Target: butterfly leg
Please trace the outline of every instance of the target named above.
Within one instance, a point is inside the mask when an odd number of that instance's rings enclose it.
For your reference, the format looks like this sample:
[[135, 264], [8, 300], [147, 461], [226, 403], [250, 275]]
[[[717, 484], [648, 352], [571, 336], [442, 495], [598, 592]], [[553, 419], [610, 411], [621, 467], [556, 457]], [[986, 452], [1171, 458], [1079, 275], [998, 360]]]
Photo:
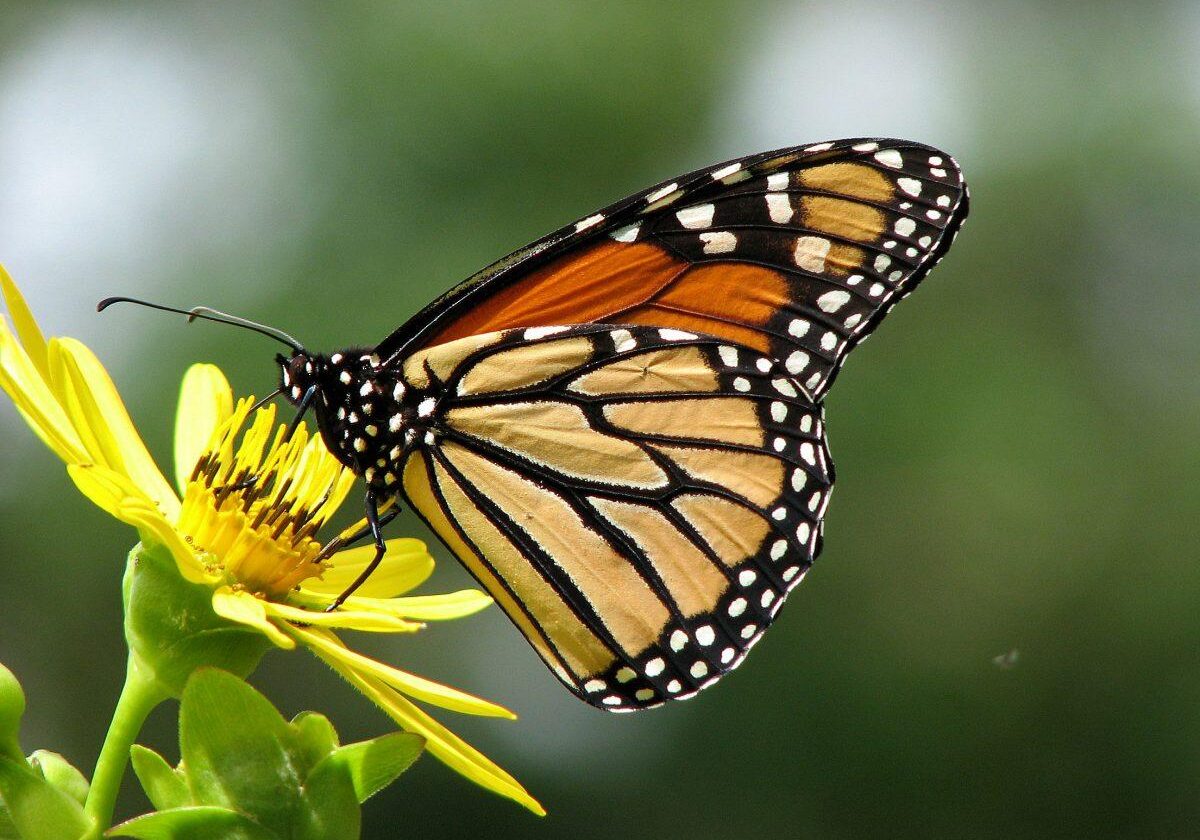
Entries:
[[[347, 537], [336, 537], [324, 546], [313, 562], [320, 562], [326, 560], [338, 551], [351, 546], [372, 534], [372, 526], [368, 523]], [[399, 515], [401, 508], [397, 505], [381, 515], [378, 527], [383, 528]]]
[[386, 545], [382, 537], [381, 524], [378, 508], [378, 500], [373, 490], [368, 490], [365, 501], [366, 517], [370, 533], [374, 540], [375, 548], [375, 556], [363, 571], [347, 589], [341, 593], [325, 611], [329, 612], [335, 610], [368, 579], [378, 566], [382, 560], [386, 551]]
[[298, 427], [316, 395], [317, 391], [317, 385], [312, 385], [307, 390], [297, 405], [297, 413], [289, 424], [284, 437], [284, 441], [290, 440]]

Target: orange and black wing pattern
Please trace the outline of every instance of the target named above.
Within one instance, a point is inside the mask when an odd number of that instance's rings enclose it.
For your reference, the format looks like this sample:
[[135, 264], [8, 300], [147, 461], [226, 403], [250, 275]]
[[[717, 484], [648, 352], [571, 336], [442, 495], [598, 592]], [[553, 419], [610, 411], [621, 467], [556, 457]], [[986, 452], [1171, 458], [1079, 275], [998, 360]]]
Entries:
[[583, 700], [609, 711], [631, 711], [690, 696], [735, 668], [768, 626], [815, 557], [832, 478], [820, 411], [779, 361], [751, 347], [675, 328], [611, 325], [537, 327], [468, 336], [433, 346], [404, 359], [402, 376], [407, 393], [429, 394], [425, 433], [407, 453], [400, 471], [405, 498], [493, 596], [563, 683]]
[[893, 304], [910, 292], [948, 249], [968, 210], [967, 191], [956, 162], [944, 152], [914, 142], [884, 139], [852, 139], [768, 152], [710, 167], [661, 184], [578, 221], [501, 260], [438, 299], [383, 342], [376, 351], [382, 359], [398, 359], [424, 347], [492, 331], [545, 325], [594, 323], [659, 326], [716, 336], [778, 360], [814, 400], [823, 398], [848, 352], [871, 332]]

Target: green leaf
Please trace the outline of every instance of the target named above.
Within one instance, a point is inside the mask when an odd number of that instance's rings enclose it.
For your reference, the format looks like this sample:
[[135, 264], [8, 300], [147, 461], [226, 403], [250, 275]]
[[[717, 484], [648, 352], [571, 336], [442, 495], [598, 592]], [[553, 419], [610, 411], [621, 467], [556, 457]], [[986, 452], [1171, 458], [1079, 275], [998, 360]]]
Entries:
[[147, 796], [155, 807], [161, 811], [188, 806], [192, 803], [190, 793], [183, 775], [170, 766], [156, 751], [135, 744], [131, 749], [131, 760], [133, 768]]
[[135, 818], [115, 826], [105, 835], [112, 837], [131, 837], [143, 840], [236, 840], [281, 840], [281, 836], [259, 825], [249, 818], [232, 810], [215, 806], [193, 806], [161, 811]]
[[4, 804], [3, 800], [0, 800], [0, 840], [21, 840], [21, 837], [12, 821]]
[[415, 734], [398, 732], [378, 737], [368, 741], [359, 742], [339, 748], [324, 760], [321, 764], [339, 764], [345, 767], [353, 782], [356, 796], [360, 804], [396, 779], [414, 763], [424, 749], [425, 739]]
[[23, 840], [65, 840], [79, 837], [91, 827], [79, 803], [52, 785], [22, 759], [18, 761], [0, 756], [0, 797], [7, 807], [9, 818]]
[[29, 757], [29, 763], [35, 770], [39, 770], [44, 779], [57, 789], [70, 796], [81, 805], [85, 803], [89, 789], [89, 784], [86, 777], [60, 754], [45, 750], [37, 750]]
[[187, 582], [179, 573], [174, 560], [164, 547], [138, 545], [131, 551], [123, 584], [126, 638], [130, 649], [153, 675], [163, 690], [172, 697], [180, 697], [189, 676], [199, 667], [217, 667], [242, 677], [252, 673], [263, 654], [273, 646], [263, 635], [216, 615], [211, 606], [212, 590], [208, 587]]
[[20, 748], [19, 739], [19, 725], [25, 709], [25, 698], [19, 682], [13, 673], [0, 663], [0, 755], [14, 760], [23, 759], [23, 753]]
[[324, 715], [313, 712], [303, 712], [293, 718], [292, 725], [296, 733], [299, 747], [304, 750], [308, 767], [314, 766], [339, 746], [337, 733], [332, 724]]
[[296, 821], [294, 836], [299, 840], [358, 840], [361, 828], [361, 813], [353, 782], [346, 768], [323, 761], [314, 768], [305, 781], [304, 792], [305, 798], [310, 807], [303, 812], [304, 819]]

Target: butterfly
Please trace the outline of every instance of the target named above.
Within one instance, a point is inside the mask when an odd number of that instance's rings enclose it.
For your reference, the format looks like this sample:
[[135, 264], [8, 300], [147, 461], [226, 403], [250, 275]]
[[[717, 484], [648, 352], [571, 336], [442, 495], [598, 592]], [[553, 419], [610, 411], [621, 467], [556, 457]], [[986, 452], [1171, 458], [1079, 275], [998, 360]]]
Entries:
[[312, 410], [327, 449], [366, 481], [367, 529], [382, 557], [381, 527], [401, 502], [412, 508], [489, 592], [565, 687], [591, 705], [620, 713], [692, 696], [736, 668], [771, 623], [821, 550], [823, 520], [835, 474], [825, 438], [823, 400], [847, 356], [947, 252], [968, 211], [968, 192], [955, 161], [938, 149], [899, 139], [850, 139], [760, 153], [692, 172], [645, 190], [550, 234], [490, 265], [432, 302], [375, 347], [311, 354], [291, 338], [292, 355], [279, 357], [282, 392], [300, 411]]

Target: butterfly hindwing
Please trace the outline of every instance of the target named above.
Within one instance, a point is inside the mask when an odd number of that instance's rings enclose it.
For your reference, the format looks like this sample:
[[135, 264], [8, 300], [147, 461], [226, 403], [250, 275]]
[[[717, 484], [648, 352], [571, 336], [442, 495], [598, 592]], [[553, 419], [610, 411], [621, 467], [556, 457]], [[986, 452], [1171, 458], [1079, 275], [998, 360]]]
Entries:
[[407, 384], [437, 394], [428, 432], [403, 465], [403, 489], [410, 503], [497, 600], [563, 682], [584, 700], [607, 710], [627, 711], [690, 695], [734, 668], [776, 615], [789, 589], [801, 580], [816, 553], [832, 476], [819, 408], [778, 361], [744, 345], [668, 327], [587, 325], [503, 331], [451, 341], [416, 353], [404, 362]]
[[400, 358], [421, 348], [476, 334], [557, 323], [643, 324], [714, 335], [778, 359], [814, 399], [823, 397], [848, 352], [872, 331], [889, 308], [915, 287], [948, 248], [967, 212], [967, 191], [954, 159], [932, 147], [901, 140], [853, 139], [768, 152], [709, 167], [663, 183], [561, 229], [485, 269], [423, 310], [378, 347], [381, 358]]

